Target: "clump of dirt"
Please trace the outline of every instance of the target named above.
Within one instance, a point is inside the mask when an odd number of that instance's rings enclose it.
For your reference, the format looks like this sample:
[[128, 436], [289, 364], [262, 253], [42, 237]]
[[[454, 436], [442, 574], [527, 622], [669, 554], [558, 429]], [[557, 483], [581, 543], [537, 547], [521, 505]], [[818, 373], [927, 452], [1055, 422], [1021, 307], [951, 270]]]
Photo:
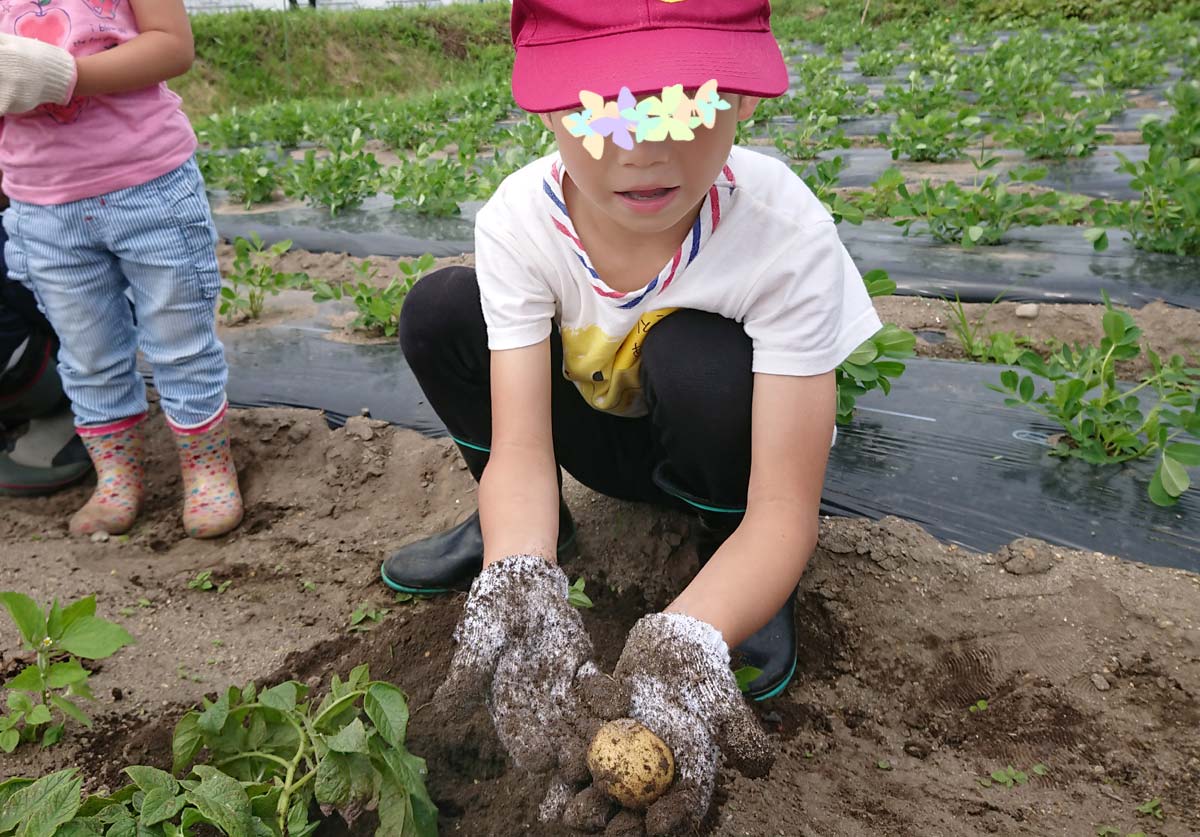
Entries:
[[[802, 584], [796, 617], [802, 644], [796, 680], [781, 698], [754, 706], [779, 755], [769, 777], [753, 780], [725, 771], [703, 832], [712, 835], [1080, 835], [1105, 825], [1167, 837], [1200, 832], [1200, 578], [1024, 540], [988, 556], [941, 544], [911, 522], [823, 520], [819, 546]], [[168, 433], [158, 415], [149, 424], [147, 509], [130, 536], [99, 543], [67, 538], [66, 518], [88, 496], [86, 485], [47, 499], [7, 500], [0, 524], [0, 589], [22, 590], [42, 601], [98, 594], [100, 614], [124, 624], [139, 641], [103, 663], [94, 677], [93, 729], [71, 728], [63, 744], [48, 750], [23, 747], [0, 763], [0, 779], [78, 765], [91, 789], [118, 784], [127, 763], [168, 764], [171, 729], [188, 706], [228, 685], [294, 678], [318, 687], [361, 662], [407, 691], [413, 710], [408, 747], [428, 760], [430, 793], [440, 809], [442, 833], [558, 835], [535, 817], [545, 787], [511, 767], [482, 708], [452, 727], [429, 701], [447, 671], [463, 595], [400, 603], [378, 581], [379, 562], [389, 549], [457, 522], [474, 509], [474, 486], [450, 444], [359, 418], [334, 431], [316, 413], [287, 410], [233, 411], [234, 448], [250, 513], [240, 530], [213, 543], [187, 540], [179, 520], [179, 478]], [[569, 480], [564, 489], [580, 529], [580, 555], [564, 566], [571, 579], [583, 576], [596, 607], [583, 613], [601, 667], [611, 671], [635, 620], [672, 599], [695, 571], [696, 559], [687, 516], [601, 498]], [[349, 613], [363, 602], [388, 613], [362, 634], [349, 632]], [[187, 582], [204, 569], [231, 585], [221, 593], [190, 588]], [[1011, 788], [979, 781], [1010, 765], [1028, 780]], [[1161, 798], [1165, 820], [1140, 818], [1137, 805]], [[19, 650], [13, 630], [0, 633], [4, 660]], [[332, 823], [322, 833], [346, 834]]]

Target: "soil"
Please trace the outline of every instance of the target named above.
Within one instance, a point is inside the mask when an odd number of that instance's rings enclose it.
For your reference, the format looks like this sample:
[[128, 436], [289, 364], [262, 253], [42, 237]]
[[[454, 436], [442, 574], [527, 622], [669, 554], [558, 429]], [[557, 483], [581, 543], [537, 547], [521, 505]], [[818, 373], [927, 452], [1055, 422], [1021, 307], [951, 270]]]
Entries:
[[[754, 781], [723, 772], [708, 835], [1093, 835], [1101, 824], [1162, 837], [1182, 837], [1200, 832], [1200, 577], [1024, 540], [991, 555], [972, 554], [938, 542], [912, 523], [823, 520], [819, 547], [802, 584], [797, 617], [801, 656], [796, 680], [782, 697], [755, 707], [779, 755], [770, 776]], [[45, 499], [6, 500], [0, 518], [0, 589], [19, 589], [41, 600], [97, 594], [100, 613], [125, 625], [139, 643], [102, 662], [94, 678], [93, 729], [70, 728], [62, 744], [47, 751], [26, 747], [0, 761], [0, 779], [78, 765], [92, 788], [115, 785], [126, 763], [168, 765], [170, 730], [185, 708], [228, 684], [294, 678], [316, 684], [361, 662], [407, 691], [415, 710], [408, 747], [429, 761], [429, 789], [441, 812], [441, 832], [475, 837], [560, 834], [535, 822], [542, 791], [537, 779], [509, 768], [485, 713], [455, 727], [438, 723], [440, 708], [424, 706], [447, 671], [462, 594], [399, 605], [378, 580], [379, 561], [390, 548], [455, 523], [475, 508], [474, 485], [449, 444], [358, 418], [333, 431], [312, 411], [258, 410], [232, 412], [233, 446], [248, 506], [247, 520], [235, 533], [210, 543], [187, 540], [178, 518], [180, 481], [162, 416], [149, 421], [148, 501], [141, 521], [127, 538], [69, 540], [66, 517], [88, 496], [86, 484]], [[612, 669], [630, 625], [643, 613], [666, 604], [697, 568], [689, 521], [684, 515], [605, 499], [568, 480], [564, 490], [579, 524], [581, 553], [565, 567], [572, 578], [583, 576], [596, 607], [584, 613], [602, 667]], [[390, 609], [383, 621], [364, 634], [348, 632], [349, 614], [363, 601]], [[983, 787], [978, 779], [1009, 765], [1030, 775], [1024, 785]], [[233, 584], [223, 593], [190, 589], [186, 582], [204, 569]], [[0, 635], [0, 669], [19, 649], [6, 621]], [[1138, 804], [1161, 798], [1163, 821], [1136, 815]], [[968, 711], [981, 698], [987, 710]]]

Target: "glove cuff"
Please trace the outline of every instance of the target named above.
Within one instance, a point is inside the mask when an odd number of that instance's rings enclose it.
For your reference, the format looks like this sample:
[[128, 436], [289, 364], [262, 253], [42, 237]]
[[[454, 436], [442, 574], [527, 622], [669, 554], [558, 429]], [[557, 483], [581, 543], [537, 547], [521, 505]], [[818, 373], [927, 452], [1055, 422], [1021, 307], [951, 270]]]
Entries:
[[486, 595], [491, 591], [505, 586], [516, 585], [531, 592], [535, 589], [548, 589], [560, 594], [563, 599], [568, 598], [569, 584], [566, 576], [557, 565], [540, 556], [527, 554], [508, 556], [490, 565], [481, 572], [472, 585], [471, 596]]
[[636, 624], [631, 633], [646, 632], [664, 642], [678, 643], [695, 648], [716, 666], [728, 668], [730, 661], [730, 651], [721, 633], [709, 623], [686, 614], [675, 612], [662, 612], [645, 616]]
[[59, 49], [56, 55], [57, 60], [47, 63], [44, 70], [45, 89], [50, 97], [48, 101], [61, 106], [67, 105], [73, 97], [78, 80], [78, 67], [75, 58], [68, 51]]

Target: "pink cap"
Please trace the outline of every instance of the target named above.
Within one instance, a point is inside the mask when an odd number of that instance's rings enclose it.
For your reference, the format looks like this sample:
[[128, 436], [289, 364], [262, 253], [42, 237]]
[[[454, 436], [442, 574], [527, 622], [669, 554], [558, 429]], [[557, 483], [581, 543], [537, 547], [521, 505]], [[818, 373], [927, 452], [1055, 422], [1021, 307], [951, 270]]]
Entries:
[[584, 89], [612, 99], [626, 86], [636, 95], [659, 92], [662, 88], [681, 83], [688, 90], [716, 78], [720, 92], [769, 97], [781, 96], [788, 88], [788, 71], [769, 25], [770, 7], [769, 0], [514, 0], [511, 21], [512, 38], [516, 49], [512, 86], [516, 102], [530, 113], [579, 108], [579, 92]]

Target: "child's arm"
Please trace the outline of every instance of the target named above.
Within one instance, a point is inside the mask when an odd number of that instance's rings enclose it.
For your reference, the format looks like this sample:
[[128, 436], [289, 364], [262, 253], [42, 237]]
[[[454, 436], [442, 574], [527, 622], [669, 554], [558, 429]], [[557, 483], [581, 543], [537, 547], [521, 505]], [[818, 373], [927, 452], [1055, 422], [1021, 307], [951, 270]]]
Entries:
[[711, 624], [720, 631], [729, 647], [735, 647], [765, 624], [792, 593], [816, 545], [820, 498], [834, 425], [836, 394], [833, 372], [809, 378], [755, 374], [752, 411], [752, 462], [747, 511], [743, 523], [667, 610], [684, 613]]
[[181, 75], [189, 70], [194, 60], [194, 42], [189, 20], [182, 0], [129, 0], [141, 33], [131, 40], [107, 51], [76, 59], [78, 76], [75, 88], [75, 96], [89, 96], [118, 93], [142, 89]]
[[491, 361], [492, 383], [492, 440], [489, 461], [480, 483], [479, 509], [485, 547], [485, 566], [512, 555], [535, 554], [554, 561], [558, 534], [558, 488], [551, 422], [551, 369], [549, 339], [531, 347], [493, 352]]

